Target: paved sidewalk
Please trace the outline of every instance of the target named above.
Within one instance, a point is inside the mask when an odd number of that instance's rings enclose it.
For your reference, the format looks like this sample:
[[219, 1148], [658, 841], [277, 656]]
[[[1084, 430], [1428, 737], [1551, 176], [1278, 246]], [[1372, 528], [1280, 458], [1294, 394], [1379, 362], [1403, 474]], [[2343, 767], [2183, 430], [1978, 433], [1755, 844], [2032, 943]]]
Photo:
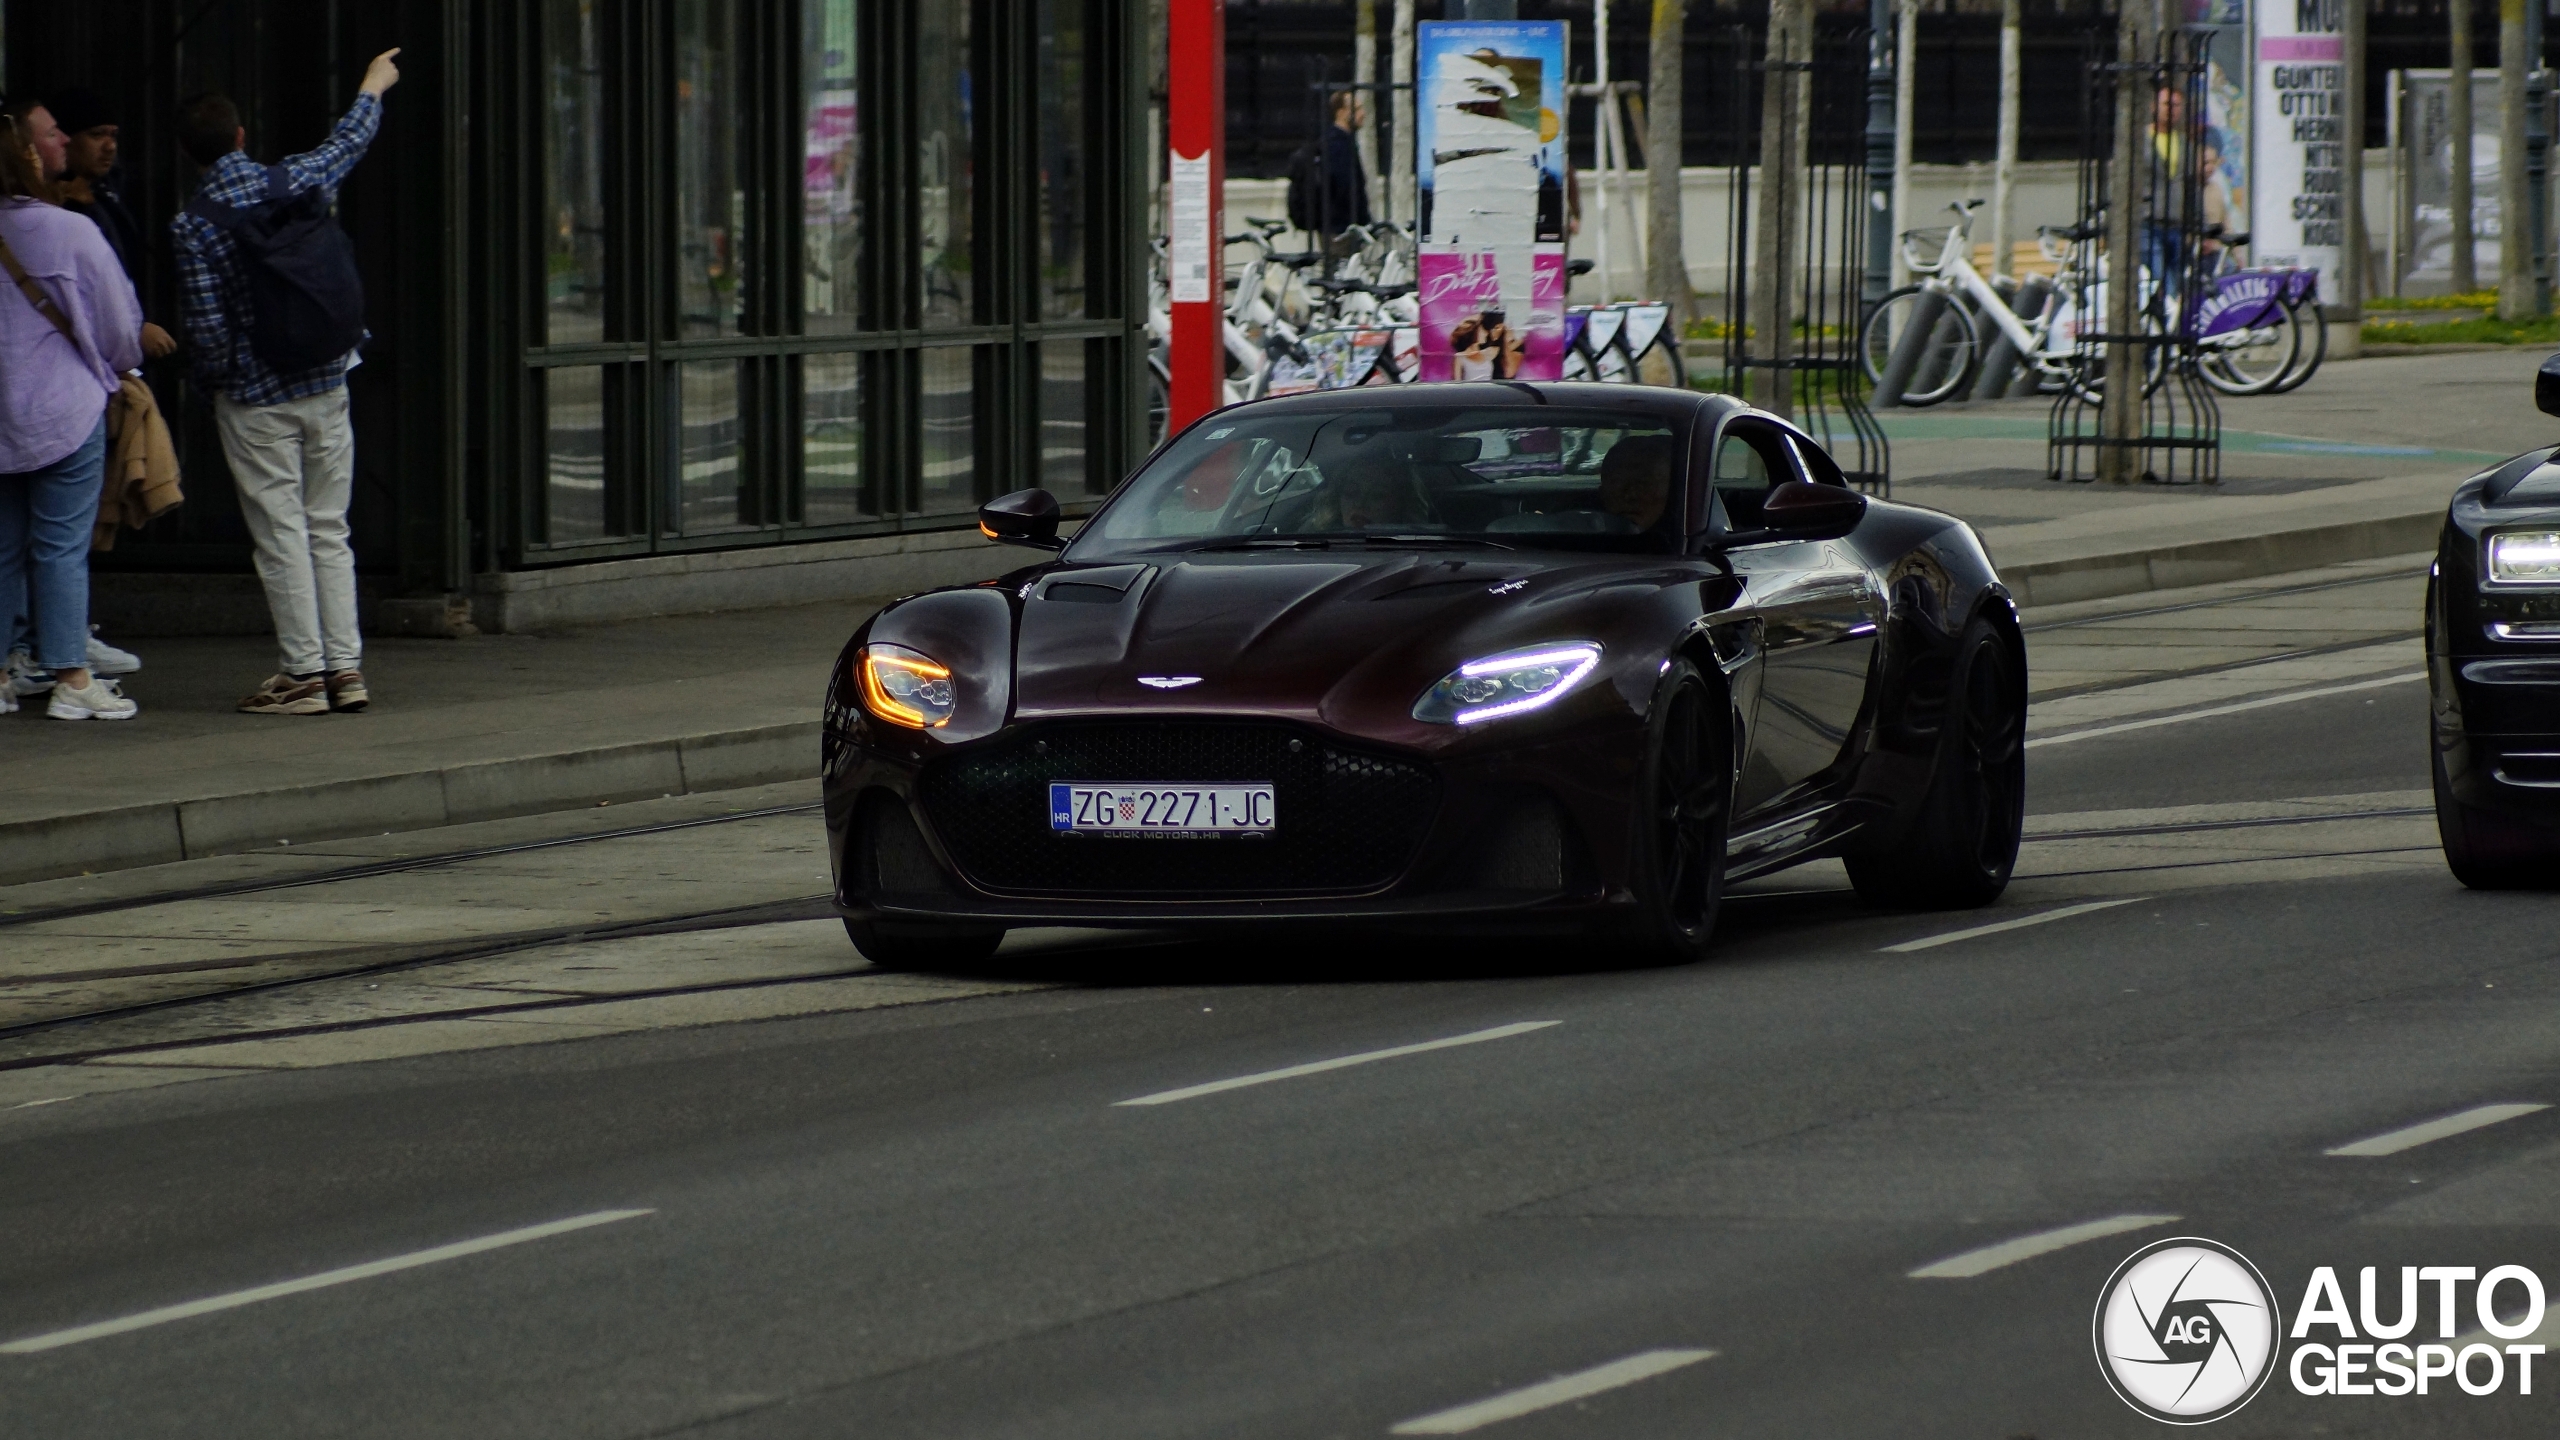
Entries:
[[[147, 667], [127, 685], [144, 709], [134, 722], [66, 725], [32, 711], [0, 719], [0, 883], [156, 864], [185, 858], [805, 778], [816, 770], [816, 717], [829, 664], [869, 604], [851, 603], [632, 622], [535, 636], [370, 641], [366, 670], [377, 700], [365, 716], [243, 717], [230, 708], [274, 667], [264, 639], [112, 637], [143, 654]], [[2395, 556], [2431, 548], [2446, 494], [2485, 462], [2560, 437], [2560, 425], [2530, 407], [2535, 355], [2473, 353], [2333, 364], [2296, 396], [2226, 403], [2228, 482], [2212, 489], [2060, 485], [2042, 480], [2044, 402], [2009, 402], [1895, 414], [1897, 497], [1973, 520], [2022, 601], [2039, 606]], [[1027, 557], [989, 547], [989, 573]]]
[[2222, 581], [2431, 549], [2450, 490], [2465, 476], [2519, 451], [2560, 441], [2560, 421], [2533, 408], [2533, 385], [2542, 352], [2506, 350], [2333, 362], [2291, 396], [2221, 399], [2223, 483], [2209, 487], [2060, 484], [2045, 479], [2048, 398], [1892, 411], [1883, 420], [1894, 445], [1895, 499], [1952, 512], [1973, 521], [2022, 603], [2041, 605]]
[[125, 683], [143, 711], [131, 722], [73, 724], [45, 719], [40, 701], [0, 721], [0, 883], [278, 846], [280, 842], [370, 834], [814, 776], [817, 763], [817, 717], [829, 664], [870, 605], [831, 605], [660, 619], [539, 636], [369, 640], [365, 669], [375, 701], [364, 715], [246, 716], [232, 706], [275, 667], [271, 641], [255, 637], [118, 638], [143, 656], [146, 668]]

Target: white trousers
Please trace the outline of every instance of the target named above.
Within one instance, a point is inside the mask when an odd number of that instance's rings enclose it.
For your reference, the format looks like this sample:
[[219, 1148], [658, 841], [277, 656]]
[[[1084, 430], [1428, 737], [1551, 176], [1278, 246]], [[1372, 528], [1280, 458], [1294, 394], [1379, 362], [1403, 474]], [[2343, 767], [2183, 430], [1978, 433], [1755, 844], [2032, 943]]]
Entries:
[[241, 405], [224, 396], [215, 398], [217, 426], [255, 548], [255, 561], [278, 637], [281, 669], [289, 675], [357, 668], [361, 657], [354, 568], [347, 518], [352, 486], [352, 438], [347, 390], [342, 386], [310, 396], [265, 406]]

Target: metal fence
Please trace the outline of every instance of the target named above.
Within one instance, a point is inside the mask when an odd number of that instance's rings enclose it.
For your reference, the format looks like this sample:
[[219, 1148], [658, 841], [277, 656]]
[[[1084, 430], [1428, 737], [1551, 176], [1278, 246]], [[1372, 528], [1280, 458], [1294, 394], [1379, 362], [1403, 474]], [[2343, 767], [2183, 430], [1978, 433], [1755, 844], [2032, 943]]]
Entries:
[[1866, 403], [1866, 383], [1857, 355], [1868, 204], [1864, 141], [1865, 37], [1818, 35], [1810, 55], [1796, 55], [1785, 36], [1763, 59], [1738, 33], [1729, 49], [1734, 61], [1718, 109], [1734, 133], [1762, 133], [1762, 149], [1739, 155], [1727, 213], [1732, 274], [1724, 332], [1722, 385], [1766, 409], [1788, 416], [1820, 441], [1862, 491], [1890, 493], [1890, 446]]
[[2087, 127], [2080, 173], [2080, 238], [2062, 284], [2076, 288], [2075, 375], [2056, 397], [2049, 418], [2048, 474], [2055, 480], [2109, 480], [2172, 484], [2215, 483], [2219, 480], [2220, 416], [2216, 399], [2201, 373], [2197, 317], [2219, 231], [2205, 220], [2206, 37], [2169, 32], [2145, 43], [2128, 39], [2116, 59], [2088, 63]]

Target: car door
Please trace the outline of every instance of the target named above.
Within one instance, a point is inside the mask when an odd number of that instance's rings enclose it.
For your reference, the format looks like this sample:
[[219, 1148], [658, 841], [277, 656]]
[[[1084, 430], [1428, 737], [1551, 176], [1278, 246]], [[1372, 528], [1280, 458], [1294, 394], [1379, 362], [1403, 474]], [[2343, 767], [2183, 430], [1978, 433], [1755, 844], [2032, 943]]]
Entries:
[[[1726, 553], [1744, 588], [1741, 602], [1758, 617], [1762, 674], [1736, 799], [1737, 817], [1785, 813], [1818, 797], [1843, 753], [1864, 700], [1885, 599], [1854, 551], [1839, 540], [1744, 544]], [[1710, 531], [1756, 529], [1769, 489], [1787, 480], [1831, 479], [1837, 473], [1809, 440], [1761, 416], [1737, 415], [1724, 425], [1711, 460]]]

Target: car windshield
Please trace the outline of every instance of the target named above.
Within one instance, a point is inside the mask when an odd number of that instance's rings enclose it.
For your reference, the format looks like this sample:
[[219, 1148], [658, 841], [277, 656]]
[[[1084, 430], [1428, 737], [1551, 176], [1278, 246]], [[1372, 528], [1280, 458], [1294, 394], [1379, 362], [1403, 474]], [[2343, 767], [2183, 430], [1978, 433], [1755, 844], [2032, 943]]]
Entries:
[[1417, 405], [1217, 420], [1193, 429], [1138, 474], [1079, 534], [1069, 558], [1222, 547], [1438, 544], [1660, 552], [1673, 548], [1675, 437], [1662, 419], [1592, 411], [1499, 409]]

